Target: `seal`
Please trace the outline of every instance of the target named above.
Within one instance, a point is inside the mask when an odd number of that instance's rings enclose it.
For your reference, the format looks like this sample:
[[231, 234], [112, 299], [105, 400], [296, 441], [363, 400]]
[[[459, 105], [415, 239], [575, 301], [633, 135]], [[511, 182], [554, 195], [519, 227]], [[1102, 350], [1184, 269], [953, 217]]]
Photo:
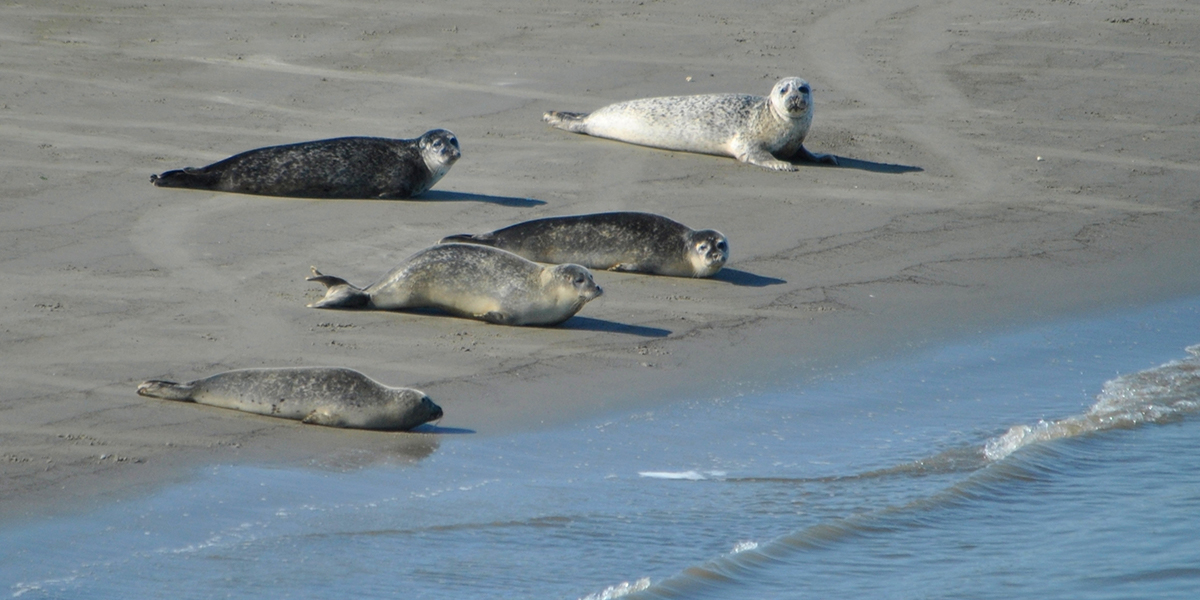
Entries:
[[386, 386], [355, 370], [332, 367], [302, 367], [298, 368], [268, 368], [235, 370], [184, 383], [159, 380], [145, 381], [138, 386], [137, 393], [143, 396], [203, 404], [258, 414], [298, 420], [305, 423], [336, 427], [381, 430], [408, 430], [443, 416], [443, 410], [420, 390]]
[[586, 268], [574, 263], [544, 267], [505, 250], [473, 244], [439, 244], [415, 253], [376, 282], [363, 290], [339, 278], [322, 274], [314, 266], [307, 280], [321, 283], [328, 288], [323, 299], [308, 306], [314, 308], [370, 308], [388, 310], [436, 308], [454, 315], [507, 325], [555, 325], [573, 316], [589, 301], [601, 295], [602, 291]]
[[403, 199], [417, 196], [428, 190], [444, 176], [461, 155], [458, 139], [450, 131], [434, 128], [416, 139], [393, 139], [373, 137], [346, 137], [267, 147], [250, 150], [204, 167], [168, 171], [151, 177], [151, 182], [158, 187], [175, 187], [263, 195], [314, 198], [374, 199]]
[[796, 167], [784, 159], [796, 158], [837, 165], [837, 158], [831, 155], [812, 153], [802, 145], [813, 119], [813, 105], [810, 85], [803, 78], [789, 77], [777, 81], [767, 97], [744, 94], [723, 94], [665, 97], [632, 100], [608, 105], [589, 114], [553, 111], [544, 114], [543, 119], [555, 127], [577, 133], [664, 149], [734, 157], [740, 161], [775, 170], [794, 171]]
[[728, 260], [729, 248], [726, 236], [715, 230], [694, 230], [663, 216], [642, 212], [608, 212], [593, 214], [544, 218], [524, 222], [483, 234], [462, 234], [442, 238], [441, 243], [473, 243], [504, 249], [530, 260], [543, 263], [575, 263], [589, 268], [683, 277], [709, 277], [718, 272]]

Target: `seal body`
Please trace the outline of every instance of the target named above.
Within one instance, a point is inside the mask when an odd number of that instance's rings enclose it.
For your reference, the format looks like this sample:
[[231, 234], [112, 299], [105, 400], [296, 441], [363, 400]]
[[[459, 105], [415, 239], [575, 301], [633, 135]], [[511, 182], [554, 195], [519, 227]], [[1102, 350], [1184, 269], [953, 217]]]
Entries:
[[458, 141], [454, 134], [444, 129], [434, 129], [415, 139], [392, 139], [372, 137], [346, 137], [253, 149], [201, 168], [185, 168], [151, 176], [151, 181], [155, 186], [188, 188], [261, 195], [315, 198], [397, 199], [411, 198], [427, 191], [444, 176], [461, 155]]
[[741, 161], [776, 170], [793, 171], [796, 167], [782, 159], [799, 158], [837, 165], [836, 156], [812, 154], [802, 145], [813, 119], [811, 86], [799, 77], [787, 77], [776, 82], [768, 97], [743, 94], [720, 94], [639, 99], [608, 105], [589, 114], [551, 111], [544, 114], [544, 120], [554, 126], [568, 131], [658, 148], [733, 157]]
[[579, 265], [569, 264], [544, 267], [505, 250], [473, 244], [438, 244], [414, 254], [366, 289], [358, 288], [339, 278], [325, 275], [313, 268], [309, 280], [327, 285], [325, 298], [308, 306], [315, 308], [369, 308], [389, 310], [425, 308], [436, 308], [455, 315], [508, 325], [555, 325], [573, 316], [589, 301], [601, 295], [603, 290], [594, 282], [591, 272]]
[[456, 242], [480, 244], [504, 249], [530, 260], [545, 263], [574, 263], [590, 268], [684, 277], [709, 277], [719, 271], [728, 259], [729, 247], [725, 236], [714, 230], [694, 230], [663, 216], [641, 212], [610, 212], [594, 214], [544, 218], [520, 223], [488, 233], [456, 235], [442, 239], [441, 243]]
[[408, 430], [443, 416], [443, 410], [422, 392], [414, 389], [388, 387], [352, 369], [326, 367], [301, 367], [233, 370], [186, 383], [152, 380], [139, 384], [138, 395], [203, 404], [258, 414], [298, 420], [308, 423], [336, 427], [385, 430]]

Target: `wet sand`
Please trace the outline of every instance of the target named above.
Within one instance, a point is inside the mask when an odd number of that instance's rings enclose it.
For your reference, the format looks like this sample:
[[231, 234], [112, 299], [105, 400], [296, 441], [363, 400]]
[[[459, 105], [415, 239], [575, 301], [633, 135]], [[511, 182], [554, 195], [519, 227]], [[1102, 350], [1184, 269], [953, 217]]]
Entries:
[[[370, 461], [419, 461], [450, 435], [496, 435], [697, 395], [712, 397], [771, 386], [981, 331], [1200, 292], [1200, 117], [1197, 112], [1200, 19], [1185, 1], [1068, 3], [957, 1], [939, 3], [755, 2], [753, 11], [731, 4], [474, 2], [465, 4], [277, 3], [261, 6], [50, 2], [0, 5], [0, 270], [6, 283], [0, 290], [0, 518], [18, 518], [87, 507], [181, 478], [205, 463], [255, 460], [347, 469]], [[646, 210], [728, 235], [733, 259], [717, 278], [702, 281], [597, 272], [607, 294], [558, 328], [515, 328], [425, 314], [313, 310], [320, 286], [303, 281], [311, 265], [359, 284], [370, 283], [405, 257], [449, 234], [486, 231], [527, 219], [608, 210]], [[586, 111], [634, 97], [723, 92], [767, 93], [776, 78], [803, 76], [813, 85], [817, 114], [806, 147], [839, 156], [842, 167], [802, 165], [796, 173], [776, 173], [721, 158], [648, 149], [561, 132], [540, 122], [545, 109]], [[346, 135], [413, 137], [436, 126], [455, 131], [464, 156], [432, 191], [414, 201], [317, 201], [154, 188], [149, 175], [184, 166], [201, 166], [249, 148]], [[151, 378], [186, 380], [237, 367], [331, 365], [356, 368], [385, 383], [422, 388], [446, 410], [446, 418], [424, 434], [388, 434], [337, 430], [136, 396], [136, 383]]]

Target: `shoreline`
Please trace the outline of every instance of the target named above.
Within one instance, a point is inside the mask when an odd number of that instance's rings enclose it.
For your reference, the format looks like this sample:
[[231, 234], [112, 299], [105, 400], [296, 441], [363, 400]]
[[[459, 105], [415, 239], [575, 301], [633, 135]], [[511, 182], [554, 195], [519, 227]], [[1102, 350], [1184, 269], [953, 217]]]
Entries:
[[[1173, 74], [1192, 56], [1177, 44], [1200, 29], [1164, 4], [1141, 8], [1146, 25], [1111, 7], [997, 7], [975, 0], [934, 9], [911, 3], [814, 4], [795, 24], [815, 34], [780, 52], [774, 35], [784, 2], [753, 16], [713, 2], [689, 33], [668, 27], [685, 7], [638, 6], [634, 16], [614, 15], [581, 4], [544, 14], [511, 2], [486, 18], [470, 6], [443, 13], [421, 7], [266, 7], [231, 17], [237, 5], [79, 11], [68, 5], [2, 8], [13, 86], [0, 96], [0, 123], [11, 143], [0, 150], [4, 235], [0, 327], [5, 333], [0, 396], [0, 521], [7, 523], [86, 508], [163, 485], [206, 463], [261, 461], [345, 469], [376, 460], [415, 461], [437, 450], [440, 434], [385, 434], [339, 430], [141, 398], [133, 390], [145, 378], [191, 379], [233, 368], [332, 364], [355, 368], [385, 383], [422, 388], [447, 411], [438, 428], [496, 435], [704, 394], [718, 395], [824, 372], [980, 332], [1200, 293], [1200, 173], [1191, 157], [1199, 133], [1187, 116], [1196, 85]], [[710, 281], [596, 272], [606, 294], [559, 328], [514, 328], [424, 314], [307, 310], [321, 290], [303, 280], [310, 265], [361, 284], [445, 235], [486, 231], [534, 217], [641, 209], [728, 235], [733, 252], [727, 269]], [[655, 95], [741, 91], [760, 94], [785, 75], [802, 75], [815, 86], [816, 117], [806, 147], [847, 159], [843, 168], [801, 165], [798, 173], [773, 173], [728, 159], [647, 149], [553, 130], [539, 120], [544, 109], [589, 110], [610, 101]], [[148, 175], [266, 145], [362, 133], [409, 138], [445, 126], [462, 140], [463, 157], [425, 198], [412, 201], [310, 201], [153, 188]], [[1140, 85], [1114, 92], [1104, 77], [1135, 61]], [[1101, 64], [1046, 68], [1066, 46]]]

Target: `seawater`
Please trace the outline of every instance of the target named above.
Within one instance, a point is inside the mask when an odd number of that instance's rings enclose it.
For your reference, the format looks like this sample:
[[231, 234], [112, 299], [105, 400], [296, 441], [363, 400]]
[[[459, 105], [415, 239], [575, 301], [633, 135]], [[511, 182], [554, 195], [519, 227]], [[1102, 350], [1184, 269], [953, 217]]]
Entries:
[[205, 467], [188, 483], [85, 513], [0, 528], [0, 590], [15, 598], [716, 598], [1196, 598], [1200, 582], [1200, 299], [1189, 299], [980, 337], [843, 372], [819, 381], [797, 380], [731, 397], [698, 398], [600, 420], [503, 437], [447, 435], [431, 455], [413, 465], [383, 465], [353, 470], [225, 465]]

